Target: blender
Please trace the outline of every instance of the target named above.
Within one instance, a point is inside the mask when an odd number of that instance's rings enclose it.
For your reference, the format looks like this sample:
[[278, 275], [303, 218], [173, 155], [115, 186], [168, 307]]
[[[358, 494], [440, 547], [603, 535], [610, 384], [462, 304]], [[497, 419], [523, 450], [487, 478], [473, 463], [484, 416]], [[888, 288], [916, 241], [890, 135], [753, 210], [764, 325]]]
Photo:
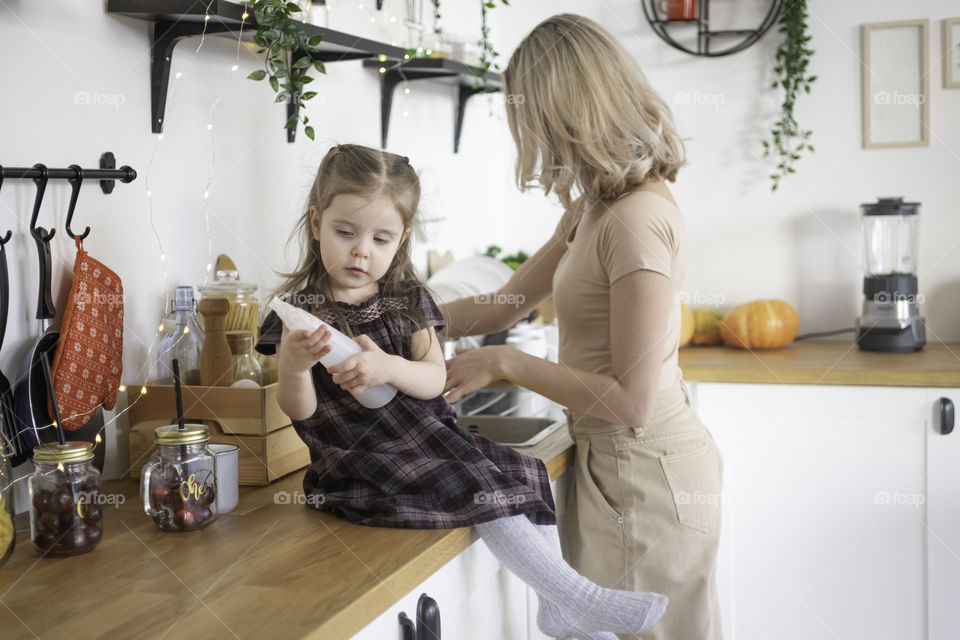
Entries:
[[863, 216], [861, 226], [864, 254], [863, 306], [861, 315], [857, 320], [857, 342], [862, 350], [888, 352], [911, 352], [921, 350], [925, 344], [925, 323], [919, 312], [918, 287], [916, 272], [917, 260], [920, 203], [903, 201], [902, 197], [892, 198], [879, 198], [877, 203], [861, 204]]

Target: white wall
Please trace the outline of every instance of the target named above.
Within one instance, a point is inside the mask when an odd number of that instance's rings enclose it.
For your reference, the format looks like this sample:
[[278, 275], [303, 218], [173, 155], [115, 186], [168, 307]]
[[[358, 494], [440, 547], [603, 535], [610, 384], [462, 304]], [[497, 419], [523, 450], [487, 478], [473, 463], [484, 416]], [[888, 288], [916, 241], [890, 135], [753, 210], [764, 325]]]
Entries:
[[[777, 98], [769, 89], [775, 33], [741, 54], [717, 59], [694, 58], [672, 50], [652, 34], [636, 1], [520, 3], [492, 11], [494, 35], [504, 63], [520, 38], [541, 19], [560, 11], [576, 11], [600, 20], [637, 56], [651, 81], [674, 109], [691, 158], [674, 189], [686, 215], [692, 247], [687, 292], [724, 297], [727, 305], [764, 297], [782, 297], [799, 308], [802, 332], [851, 326], [859, 307], [858, 205], [882, 195], [903, 195], [923, 203], [920, 280], [930, 339], [960, 340], [960, 269], [955, 177], [960, 149], [960, 90], [941, 89], [940, 19], [959, 13], [948, 0], [929, 1], [920, 7], [892, 1], [812, 2], [816, 90], [799, 105], [800, 124], [813, 130], [816, 150], [775, 195], [768, 190], [769, 165], [759, 158], [759, 142], [776, 116]], [[268, 86], [244, 78], [262, 63], [252, 50], [220, 37], [183, 41], [176, 49], [172, 68], [183, 73], [168, 98], [163, 141], [150, 133], [149, 26], [143, 21], [105, 14], [99, 2], [8, 0], [0, 5], [0, 49], [6, 61], [0, 99], [0, 164], [92, 167], [106, 149], [139, 172], [138, 180], [105, 197], [94, 184], [83, 188], [74, 224], [93, 227], [85, 248], [120, 274], [126, 290], [124, 382], [134, 385], [149, 376], [165, 291], [177, 283], [201, 283], [209, 257], [228, 252], [245, 277], [268, 289], [279, 283], [273, 272], [293, 266], [284, 244], [301, 210], [318, 162], [331, 143], [348, 141], [376, 145], [379, 141], [379, 78], [356, 62], [334, 63], [312, 87], [320, 93], [307, 110], [318, 132], [314, 143], [300, 133], [294, 145], [285, 142], [283, 105], [274, 105]], [[410, 95], [396, 94], [388, 150], [406, 154], [423, 175], [423, 215], [442, 220], [428, 225], [416, 255], [421, 266], [427, 248], [452, 249], [461, 258], [496, 242], [508, 250], [533, 250], [549, 236], [560, 211], [540, 193], [518, 194], [512, 182], [513, 152], [500, 98], [475, 98], [469, 106], [459, 155], [453, 155], [454, 88], [414, 81]], [[859, 24], [918, 16], [931, 18], [931, 145], [922, 149], [861, 150]], [[27, 229], [34, 185], [8, 181], [0, 193], [0, 232], [11, 227], [15, 234], [7, 249], [12, 283], [10, 317], [0, 365], [12, 379], [35, 334], [36, 257]], [[404, 38], [405, 29], [386, 20], [403, 8], [399, 0], [387, 0], [385, 14], [375, 14], [373, 0], [334, 2], [330, 26], [382, 41]], [[62, 311], [75, 251], [63, 228], [69, 187], [60, 181], [49, 184], [40, 220], [59, 229], [53, 244], [56, 302]], [[443, 8], [445, 29], [455, 32], [479, 32], [479, 4], [447, 1]], [[125, 473], [126, 442], [110, 428], [108, 476]], [[748, 23], [755, 8], [742, 3], [738, 18]], [[77, 92], [88, 92], [98, 104], [77, 104]], [[681, 105], [680, 94], [699, 97]], [[209, 200], [201, 197], [209, 180]]]

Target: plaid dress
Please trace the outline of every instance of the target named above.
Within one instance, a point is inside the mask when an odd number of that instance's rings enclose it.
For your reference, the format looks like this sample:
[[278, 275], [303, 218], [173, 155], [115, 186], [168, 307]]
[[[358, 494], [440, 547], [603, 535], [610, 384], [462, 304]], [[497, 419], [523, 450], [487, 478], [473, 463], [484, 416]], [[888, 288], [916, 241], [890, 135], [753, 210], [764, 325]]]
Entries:
[[[542, 461], [463, 430], [457, 423], [455, 411], [442, 396], [422, 401], [399, 392], [385, 407], [368, 409], [334, 383], [325, 368], [317, 362], [311, 372], [317, 395], [317, 411], [305, 420], [292, 422], [296, 431], [310, 449], [311, 463], [302, 482], [309, 506], [331, 512], [357, 524], [419, 529], [442, 529], [466, 526], [523, 513], [536, 524], [556, 524], [548, 473]], [[337, 301], [355, 335], [367, 334], [385, 352], [411, 359], [411, 335], [426, 326], [443, 328], [444, 320], [425, 287], [417, 286], [409, 297], [382, 297], [379, 293], [357, 306]], [[273, 311], [264, 319], [256, 349], [263, 354], [274, 354], [281, 337], [282, 323]], [[317, 293], [305, 290], [288, 301], [336, 327], [338, 323], [332, 312], [312, 303]], [[426, 318], [424, 326], [415, 326], [392, 310], [415, 308]]]

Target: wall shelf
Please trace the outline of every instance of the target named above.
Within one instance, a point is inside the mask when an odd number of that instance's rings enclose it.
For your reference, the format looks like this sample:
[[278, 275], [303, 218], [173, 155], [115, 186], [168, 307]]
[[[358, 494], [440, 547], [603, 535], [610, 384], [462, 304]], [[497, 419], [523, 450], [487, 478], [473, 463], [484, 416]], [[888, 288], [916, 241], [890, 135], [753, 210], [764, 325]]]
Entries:
[[488, 71], [486, 87], [481, 86], [480, 69], [446, 58], [415, 58], [404, 61], [399, 59], [375, 60], [367, 60], [363, 62], [364, 67], [377, 69], [380, 74], [381, 88], [381, 147], [386, 148], [394, 90], [401, 82], [427, 79], [457, 86], [457, 110], [454, 135], [454, 153], [458, 153], [466, 105], [469, 98], [480, 93], [490, 93], [502, 90], [503, 83], [502, 74]]
[[[195, 0], [108, 0], [106, 12], [153, 22], [151, 52], [151, 131], [158, 134], [162, 132], [173, 50], [180, 40], [205, 34], [237, 38], [242, 36], [243, 42], [252, 42], [257, 26], [252, 13], [244, 20], [245, 5], [225, 0], [208, 0], [202, 3]], [[402, 59], [405, 51], [401, 48], [305, 23], [302, 26], [307, 37], [323, 35], [319, 53], [310, 57], [323, 63], [372, 58]], [[298, 112], [298, 97], [295, 93], [287, 104], [287, 118]], [[291, 127], [287, 132], [288, 142], [295, 141], [296, 129]], [[304, 51], [293, 52], [295, 58], [307, 55]]]

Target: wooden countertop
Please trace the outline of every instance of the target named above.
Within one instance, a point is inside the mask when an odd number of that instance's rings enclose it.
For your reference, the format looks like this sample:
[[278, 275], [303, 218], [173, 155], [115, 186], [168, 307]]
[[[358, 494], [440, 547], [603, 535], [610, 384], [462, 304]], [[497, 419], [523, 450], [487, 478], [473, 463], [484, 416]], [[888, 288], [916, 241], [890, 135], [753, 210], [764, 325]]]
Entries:
[[[350, 637], [477, 540], [473, 528], [423, 531], [359, 526], [299, 504], [278, 503], [276, 496], [292, 496], [302, 491], [302, 470], [265, 487], [241, 488], [239, 506], [206, 529], [189, 533], [162, 533], [141, 510], [138, 496], [139, 484], [129, 479], [104, 482], [103, 495], [123, 495], [125, 502], [118, 507], [104, 506], [104, 538], [93, 552], [71, 558], [41, 558], [32, 549], [25, 513], [18, 517], [17, 548], [0, 575], [0, 634], [5, 639], [85, 637], [312, 638], [335, 640]], [[536, 446], [519, 450], [544, 460], [553, 479], [572, 464], [572, 443], [564, 427]]]
[[724, 347], [691, 346], [679, 350], [679, 362], [685, 380], [699, 382], [811, 384], [886, 386], [960, 387], [960, 343], [929, 342], [920, 352], [898, 354], [861, 351], [853, 342], [804, 340], [780, 349], [765, 351], [749, 351]]

